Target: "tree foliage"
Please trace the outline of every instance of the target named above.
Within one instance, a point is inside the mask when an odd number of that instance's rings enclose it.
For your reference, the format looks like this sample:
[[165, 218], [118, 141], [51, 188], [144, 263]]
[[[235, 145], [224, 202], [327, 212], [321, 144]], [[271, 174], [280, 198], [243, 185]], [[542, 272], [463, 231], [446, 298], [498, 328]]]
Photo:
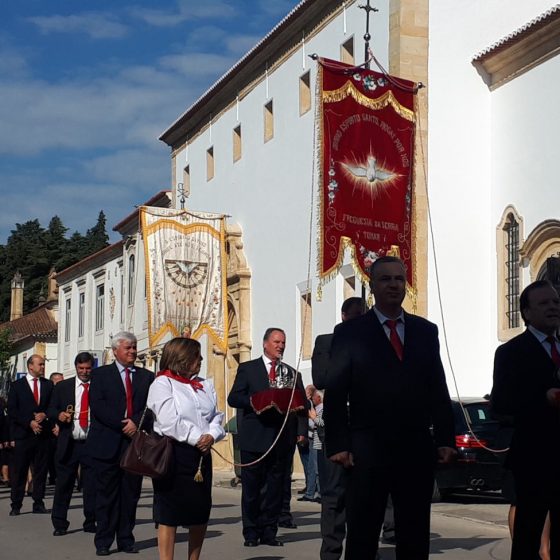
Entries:
[[18, 270], [25, 281], [24, 298], [24, 313], [28, 312], [38, 305], [41, 295], [47, 296], [47, 278], [51, 268], [60, 271], [107, 246], [109, 238], [106, 229], [106, 217], [102, 210], [98, 216], [96, 224], [83, 235], [76, 231], [71, 236], [67, 237], [68, 230], [58, 216], [54, 216], [45, 230], [37, 219], [16, 225], [5, 245], [0, 245], [0, 322], [8, 321], [10, 313], [11, 282], [14, 275]]

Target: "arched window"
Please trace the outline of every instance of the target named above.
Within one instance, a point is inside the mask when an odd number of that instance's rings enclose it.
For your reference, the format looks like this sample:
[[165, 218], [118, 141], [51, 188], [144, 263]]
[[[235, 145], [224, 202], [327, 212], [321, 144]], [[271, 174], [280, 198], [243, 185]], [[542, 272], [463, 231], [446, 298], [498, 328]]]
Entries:
[[130, 254], [128, 262], [128, 305], [132, 305], [134, 303], [135, 287], [135, 281], [134, 283], [135, 275], [135, 256]]

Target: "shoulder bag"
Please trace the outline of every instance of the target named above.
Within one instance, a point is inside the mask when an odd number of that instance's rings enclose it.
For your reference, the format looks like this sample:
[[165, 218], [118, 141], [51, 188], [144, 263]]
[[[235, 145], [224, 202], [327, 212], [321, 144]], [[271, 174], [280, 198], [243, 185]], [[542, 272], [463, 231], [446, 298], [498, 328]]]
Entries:
[[132, 441], [122, 456], [120, 462], [120, 467], [127, 472], [152, 478], [163, 478], [167, 473], [171, 464], [172, 454], [172, 441], [166, 436], [161, 436], [153, 432], [149, 433], [141, 429], [148, 407], [146, 406], [139, 423], [137, 432], [132, 437]]

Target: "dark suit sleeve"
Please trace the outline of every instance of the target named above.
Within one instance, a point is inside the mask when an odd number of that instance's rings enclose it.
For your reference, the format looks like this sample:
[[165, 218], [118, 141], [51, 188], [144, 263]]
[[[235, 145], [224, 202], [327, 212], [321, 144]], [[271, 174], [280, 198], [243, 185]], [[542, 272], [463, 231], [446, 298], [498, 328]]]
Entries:
[[319, 335], [315, 341], [312, 357], [312, 379], [314, 386], [318, 389], [324, 389], [327, 383], [327, 369], [329, 364], [332, 335]]
[[58, 416], [60, 412], [66, 409], [65, 405], [64, 408], [61, 403], [63, 390], [62, 385], [63, 382], [61, 382], [54, 386], [47, 412], [49, 418], [53, 424], [58, 423]]
[[515, 370], [512, 360], [514, 356], [513, 352], [508, 352], [508, 347], [501, 346], [495, 351], [493, 377], [493, 387], [491, 393], [491, 407], [493, 412], [497, 415], [513, 415], [518, 407], [516, 401], [516, 392], [514, 389], [514, 380], [512, 374]]
[[26, 407], [22, 406], [21, 397], [21, 383], [18, 391], [17, 381], [11, 385], [8, 397], [8, 415], [11, 421], [12, 422], [26, 429], [30, 428], [30, 423], [34, 418], [33, 411], [29, 410], [26, 410]]
[[324, 400], [323, 417], [325, 424], [325, 439], [326, 453], [328, 457], [340, 452], [350, 450], [350, 436], [348, 412], [348, 403], [351, 380], [352, 361], [348, 336], [348, 329], [336, 331], [332, 342]]
[[440, 351], [437, 326], [431, 325], [432, 329], [433, 345], [433, 365], [431, 369], [432, 379], [432, 384], [430, 397], [431, 413], [433, 425], [434, 439], [436, 447], [455, 447], [455, 434], [454, 419], [451, 402], [447, 385], [443, 366], [440, 355]]
[[[142, 391], [143, 393], [139, 407], [135, 409], [131, 419], [138, 427], [146, 406], [146, 405], [149, 388], [154, 379], [154, 373], [149, 370], [142, 369], [141, 371], [143, 376], [143, 387]], [[149, 431], [152, 429], [153, 421], [153, 415], [147, 411], [145, 418], [142, 425], [142, 429]]]
[[234, 408], [241, 409], [252, 409], [250, 401], [248, 376], [249, 372], [247, 368], [244, 364], [240, 364], [238, 368], [235, 380], [228, 396], [228, 405]]

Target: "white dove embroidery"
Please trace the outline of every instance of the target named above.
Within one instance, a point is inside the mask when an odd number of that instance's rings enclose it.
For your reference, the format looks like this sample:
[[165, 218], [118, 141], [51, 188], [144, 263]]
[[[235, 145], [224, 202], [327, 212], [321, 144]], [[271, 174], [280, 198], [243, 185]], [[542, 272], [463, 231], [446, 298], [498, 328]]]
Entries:
[[341, 165], [357, 178], [366, 180], [370, 183], [373, 183], [377, 181], [382, 182], [395, 178], [398, 175], [377, 166], [376, 158], [372, 156], [368, 156], [367, 161], [367, 166], [349, 165], [341, 162]]
[[178, 285], [185, 288], [191, 288], [199, 284], [205, 280], [208, 266], [207, 263], [202, 263], [167, 259], [164, 263], [166, 273], [171, 280]]

